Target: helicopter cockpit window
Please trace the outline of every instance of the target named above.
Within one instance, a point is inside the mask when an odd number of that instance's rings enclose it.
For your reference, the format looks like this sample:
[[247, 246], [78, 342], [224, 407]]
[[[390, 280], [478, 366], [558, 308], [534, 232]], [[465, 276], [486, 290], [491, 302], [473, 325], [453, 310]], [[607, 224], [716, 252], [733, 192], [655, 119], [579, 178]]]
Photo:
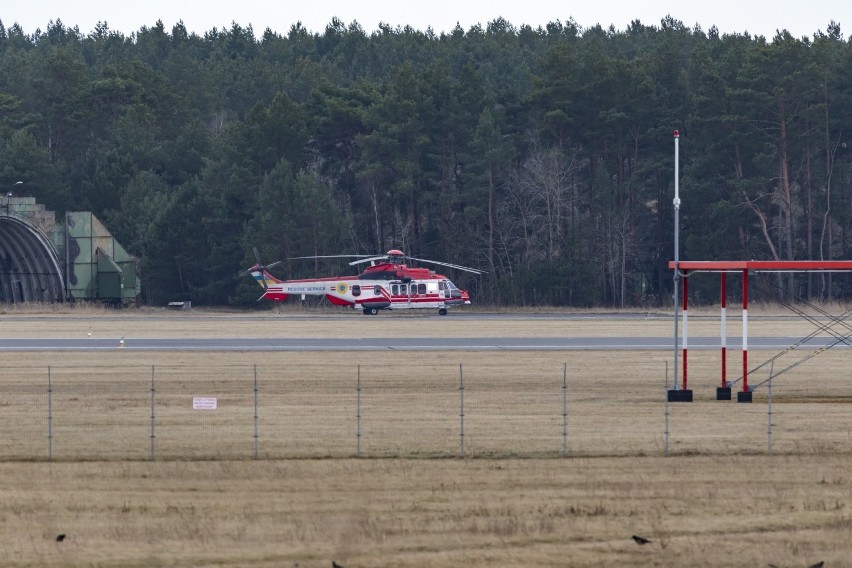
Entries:
[[439, 290], [442, 291], [446, 290], [446, 285], [445, 281], [440, 281], [439, 284]]
[[361, 286], [359, 285], [353, 285], [352, 288], [352, 295], [358, 297], [356, 296], [360, 296], [361, 292]]

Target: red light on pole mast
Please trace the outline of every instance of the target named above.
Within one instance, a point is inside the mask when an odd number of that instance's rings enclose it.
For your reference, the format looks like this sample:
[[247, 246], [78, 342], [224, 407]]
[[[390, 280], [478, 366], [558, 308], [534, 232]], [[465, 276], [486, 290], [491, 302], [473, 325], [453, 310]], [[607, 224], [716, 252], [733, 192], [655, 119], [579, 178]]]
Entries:
[[674, 130], [674, 134], [673, 132], [675, 138], [679, 138], [679, 132], [678, 130]]

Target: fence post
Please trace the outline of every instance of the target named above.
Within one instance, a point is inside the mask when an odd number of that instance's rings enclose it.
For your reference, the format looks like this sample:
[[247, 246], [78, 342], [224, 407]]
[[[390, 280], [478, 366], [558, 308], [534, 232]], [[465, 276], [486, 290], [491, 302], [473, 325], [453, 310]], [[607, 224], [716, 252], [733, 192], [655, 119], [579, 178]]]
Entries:
[[463, 363], [459, 363], [460, 377], [460, 447], [460, 457], [464, 457], [465, 453], [465, 443], [464, 438], [465, 434], [464, 423], [464, 388]]
[[361, 369], [360, 364], [357, 367], [356, 398], [356, 456], [360, 458], [361, 452]]
[[150, 445], [150, 460], [155, 462], [155, 394], [156, 390], [155, 385], [155, 368], [152, 364], [151, 375], [151, 422]]
[[52, 461], [53, 455], [53, 436], [52, 423], [53, 419], [52, 412], [52, 387], [51, 368], [49, 365], [48, 370], [48, 437], [48, 457], [49, 461]]
[[774, 360], [770, 365], [768, 384], [768, 406], [767, 429], [768, 453], [772, 455], [772, 369], [774, 364]]
[[568, 408], [567, 375], [567, 363], [563, 363], [563, 383], [562, 387], [563, 393], [563, 451], [562, 453], [563, 457], [568, 457]]
[[254, 368], [254, 378], [253, 391], [254, 401], [253, 399], [254, 407], [254, 458], [255, 460], [259, 459], [259, 428], [258, 405], [258, 379], [257, 366], [255, 363]]
[[665, 395], [664, 412], [664, 456], [668, 456], [669, 452], [669, 417], [668, 374], [669, 374], [668, 367], [668, 362], [666, 359], [665, 364], [665, 378], [664, 391]]

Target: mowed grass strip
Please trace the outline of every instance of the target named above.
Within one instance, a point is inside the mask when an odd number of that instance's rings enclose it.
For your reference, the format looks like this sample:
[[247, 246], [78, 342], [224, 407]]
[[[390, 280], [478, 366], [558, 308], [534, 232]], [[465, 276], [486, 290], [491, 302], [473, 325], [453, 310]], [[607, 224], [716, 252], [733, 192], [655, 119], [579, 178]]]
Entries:
[[[350, 309], [305, 309], [290, 306], [260, 312], [196, 309], [187, 312], [153, 308], [114, 310], [65, 308], [63, 313], [28, 311], [19, 307], [0, 316], [0, 338], [88, 338], [107, 339], [160, 338], [287, 337], [321, 338], [328, 337], [463, 337], [671, 337], [673, 333], [673, 315], [662, 310], [624, 314], [588, 311], [570, 312], [563, 310], [535, 314], [511, 313], [483, 313], [483, 320], [470, 309], [460, 308], [444, 318], [437, 316], [430, 310], [383, 312], [370, 318]], [[802, 337], [816, 330], [818, 325], [777, 308], [758, 304], [749, 309], [749, 335], [754, 336]], [[718, 337], [720, 333], [719, 308], [689, 309], [689, 336]], [[741, 309], [733, 305], [728, 308], [727, 334], [733, 339], [742, 336]], [[832, 328], [836, 334], [852, 333], [852, 320], [835, 323]], [[842, 307], [827, 306], [823, 309], [839, 315], [844, 311]], [[816, 311], [811, 317], [828, 324], [827, 317]]]
[[[382, 457], [523, 456], [527, 457], [661, 455], [666, 451], [665, 426], [668, 411], [668, 451], [673, 454], [815, 453], [852, 451], [852, 415], [846, 407], [852, 391], [846, 378], [847, 350], [832, 350], [792, 368], [807, 352], [791, 352], [773, 362], [773, 373], [790, 369], [773, 379], [773, 408], [769, 415], [768, 364], [750, 376], [750, 386], [756, 387], [753, 405], [714, 400], [720, 383], [719, 352], [692, 351], [688, 376], [695, 403], [665, 405], [669, 353], [663, 351], [575, 352], [211, 352], [145, 352], [118, 349], [88, 354], [79, 352], [39, 353], [39, 365], [22, 362], [20, 354], [0, 353], [0, 427], [6, 434], [0, 441], [0, 459], [102, 460], [107, 459], [218, 459], [314, 457]], [[216, 397], [217, 410], [195, 410], [193, 398]], [[775, 353], [752, 351], [752, 366], [769, 360]], [[739, 377], [737, 357], [729, 357], [729, 381]]]
[[[153, 453], [163, 459], [254, 457], [254, 368], [258, 375], [258, 455], [268, 458], [356, 455], [356, 392], [359, 367], [362, 379], [360, 448], [362, 455], [445, 456], [465, 452], [469, 455], [560, 455], [565, 449], [572, 455], [658, 455], [663, 452], [665, 376], [670, 353], [663, 351], [621, 352], [528, 352], [272, 353], [212, 352], [151, 353], [117, 349], [110, 352], [2, 353], [1, 421], [7, 434], [0, 442], [1, 459], [40, 459], [48, 457], [47, 382], [49, 372], [53, 390], [53, 459], [146, 459]], [[849, 414], [844, 410], [851, 391], [845, 381], [846, 350], [831, 350], [775, 378], [774, 452], [839, 451], [848, 446]], [[754, 406], [715, 402], [715, 389], [720, 383], [718, 351], [691, 351], [689, 385], [695, 391], [694, 405], [670, 405], [670, 452], [725, 453], [768, 451], [767, 384], [757, 389]], [[182, 334], [197, 317], [161, 320], [133, 317], [135, 330], [168, 336]], [[221, 403], [215, 412], [193, 411], [192, 397], [215, 396]], [[793, 351], [773, 363], [776, 374], [813, 352]], [[729, 380], [739, 378], [739, 351], [729, 352]], [[151, 448], [151, 376], [155, 379], [155, 444]], [[235, 336], [240, 333], [217, 318], [192, 327], [216, 326]], [[751, 350], [752, 368], [777, 354]], [[513, 323], [499, 320], [487, 326], [510, 336]], [[769, 365], [750, 376], [752, 386], [766, 381]], [[462, 374], [466, 380], [465, 405], [462, 410], [459, 389]], [[585, 322], [590, 334], [601, 332], [598, 319]], [[459, 438], [462, 411], [466, 414], [464, 446]], [[567, 389], [562, 389], [563, 365], [567, 365]], [[402, 319], [397, 334], [419, 328], [404, 327]]]

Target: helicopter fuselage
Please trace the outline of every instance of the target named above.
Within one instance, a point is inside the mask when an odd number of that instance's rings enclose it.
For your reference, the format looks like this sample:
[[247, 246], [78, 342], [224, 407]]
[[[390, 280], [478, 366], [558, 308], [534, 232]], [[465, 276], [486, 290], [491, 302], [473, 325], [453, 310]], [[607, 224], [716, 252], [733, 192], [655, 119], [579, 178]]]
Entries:
[[329, 277], [312, 279], [279, 280], [257, 266], [251, 273], [265, 291], [261, 298], [274, 301], [284, 301], [290, 296], [325, 296], [331, 304], [363, 310], [366, 315], [375, 315], [379, 310], [418, 309], [437, 309], [442, 316], [449, 307], [471, 304], [468, 292], [458, 288], [445, 276], [424, 268], [413, 268], [397, 263], [387, 263], [369, 267], [362, 273], [356, 276]]

